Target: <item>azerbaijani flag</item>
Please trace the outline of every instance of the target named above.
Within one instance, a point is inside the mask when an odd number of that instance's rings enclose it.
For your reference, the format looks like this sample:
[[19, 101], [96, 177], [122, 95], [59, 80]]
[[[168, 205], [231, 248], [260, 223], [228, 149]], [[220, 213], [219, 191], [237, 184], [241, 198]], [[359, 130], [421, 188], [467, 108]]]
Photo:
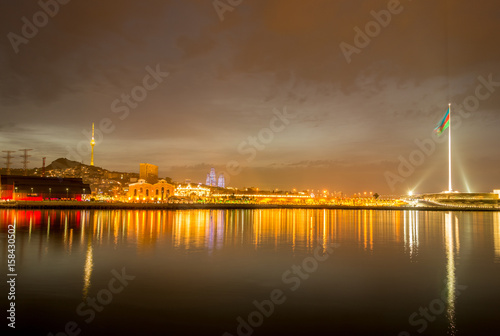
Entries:
[[434, 130], [439, 136], [444, 130], [448, 128], [450, 124], [450, 109], [449, 107], [446, 113], [441, 121], [438, 125]]

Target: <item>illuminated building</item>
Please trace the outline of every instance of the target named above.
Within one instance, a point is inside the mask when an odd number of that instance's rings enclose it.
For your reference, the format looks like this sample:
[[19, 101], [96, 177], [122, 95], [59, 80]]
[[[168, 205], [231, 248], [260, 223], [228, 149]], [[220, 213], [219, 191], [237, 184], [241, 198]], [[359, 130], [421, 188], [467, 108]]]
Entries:
[[216, 175], [215, 168], [211, 168], [209, 173], [207, 173], [206, 181], [205, 185], [213, 187], [218, 187], [225, 188], [225, 179], [224, 175], [220, 172], [218, 179]]
[[192, 187], [191, 184], [186, 185], [188, 186], [183, 186], [179, 185], [175, 190], [175, 196], [184, 197], [189, 197], [193, 196], [202, 197], [206, 197], [210, 196], [210, 189], [208, 188], [203, 187], [199, 185], [195, 187]]
[[223, 174], [221, 173], [220, 172], [218, 179], [218, 181], [217, 186], [221, 188], [225, 188], [225, 178]]
[[92, 137], [90, 142], [91, 148], [91, 158], [90, 165], [93, 166], [94, 166], [94, 148], [95, 144], [94, 135], [94, 123], [92, 123]]
[[143, 179], [139, 179], [137, 183], [130, 184], [128, 189], [127, 196], [129, 201], [140, 202], [164, 201], [174, 194], [175, 189], [174, 185], [170, 184], [164, 180], [160, 180], [156, 183], [152, 184]]
[[310, 202], [314, 201], [314, 197], [308, 195], [286, 194], [268, 194], [250, 193], [234, 194], [213, 194], [212, 197], [222, 199], [237, 199], [242, 198], [251, 199], [259, 203], [293, 203]]
[[211, 168], [209, 176], [210, 178], [210, 184], [208, 185], [212, 186], [216, 186], [216, 177], [215, 168]]
[[82, 178], [67, 178], [45, 177], [28, 176], [6, 175], [0, 175], [0, 199], [5, 200], [22, 200], [39, 201], [51, 199], [54, 200], [59, 199], [76, 200], [81, 201], [83, 196], [91, 194], [91, 189], [89, 184], [83, 183]]
[[140, 166], [140, 177], [138, 178], [142, 179], [151, 184], [154, 184], [158, 182], [158, 166], [152, 164], [146, 163], [141, 163]]

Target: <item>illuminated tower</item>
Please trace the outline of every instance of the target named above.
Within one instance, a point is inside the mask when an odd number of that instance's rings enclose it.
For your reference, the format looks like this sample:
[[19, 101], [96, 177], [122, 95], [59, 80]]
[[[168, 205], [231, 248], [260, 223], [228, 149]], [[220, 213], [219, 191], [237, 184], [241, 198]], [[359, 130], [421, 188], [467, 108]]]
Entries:
[[206, 181], [206, 185], [209, 186], [210, 186], [210, 175], [211, 174], [207, 173]]
[[210, 180], [210, 186], [216, 186], [216, 175], [214, 167], [213, 169], [212, 167], [209, 174]]
[[95, 144], [94, 135], [94, 123], [92, 123], [92, 137], [90, 142], [91, 148], [91, 158], [90, 165], [93, 166], [94, 164], [94, 148]]
[[221, 188], [225, 188], [225, 178], [223, 174], [224, 173], [220, 173], [218, 179], [218, 184], [217, 186]]

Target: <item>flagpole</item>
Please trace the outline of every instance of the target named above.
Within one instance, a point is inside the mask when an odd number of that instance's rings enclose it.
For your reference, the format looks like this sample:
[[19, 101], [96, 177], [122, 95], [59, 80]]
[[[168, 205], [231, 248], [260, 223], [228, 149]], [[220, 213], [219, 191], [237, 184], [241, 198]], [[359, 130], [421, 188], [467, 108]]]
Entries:
[[451, 165], [451, 103], [449, 103], [449, 122], [450, 124], [448, 128], [449, 128], [449, 192], [452, 192], [452, 184]]

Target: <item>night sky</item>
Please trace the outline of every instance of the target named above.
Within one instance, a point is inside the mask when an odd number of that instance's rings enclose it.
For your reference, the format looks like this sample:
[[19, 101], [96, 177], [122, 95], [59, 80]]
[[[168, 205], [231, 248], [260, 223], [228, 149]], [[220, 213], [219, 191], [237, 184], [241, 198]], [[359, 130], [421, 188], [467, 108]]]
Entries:
[[[489, 191], [500, 188], [500, 131], [500, 3], [496, 1], [453, 1], [257, 0], [97, 1], [79, 0], [41, 1], [52, 15], [45, 14], [37, 1], [3, 0], [0, 5], [0, 109], [0, 150], [32, 149], [29, 167], [40, 167], [45, 156], [48, 164], [60, 156], [90, 164], [89, 132], [93, 121], [96, 125], [95, 165], [112, 170], [138, 172], [141, 161], [158, 165], [160, 176], [169, 176], [178, 181], [204, 182], [210, 167], [226, 173], [231, 187], [322, 189], [349, 193], [371, 191], [386, 194], [442, 191], [448, 188], [448, 130], [435, 142], [432, 131], [452, 103], [452, 120], [454, 189], [462, 191]], [[14, 167], [22, 167], [21, 152], [15, 152]]]

